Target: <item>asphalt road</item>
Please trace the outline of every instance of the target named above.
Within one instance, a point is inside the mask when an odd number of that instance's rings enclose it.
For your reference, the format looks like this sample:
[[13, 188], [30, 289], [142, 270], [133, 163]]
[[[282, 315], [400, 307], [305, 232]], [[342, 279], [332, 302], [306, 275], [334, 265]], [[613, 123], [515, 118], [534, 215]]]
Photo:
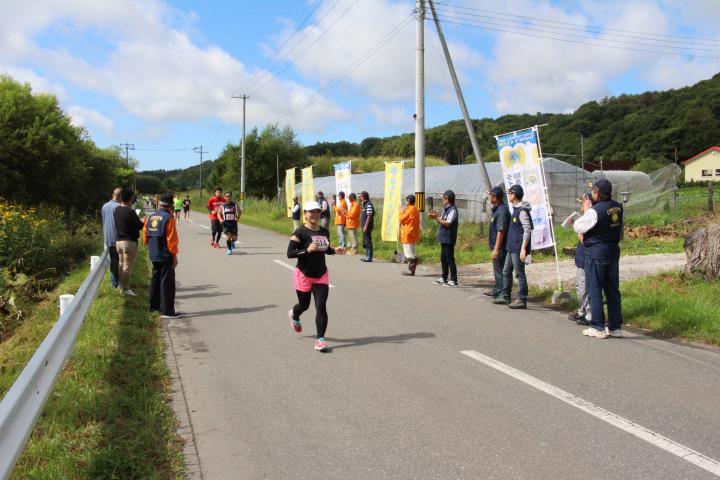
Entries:
[[206, 217], [193, 213], [193, 222], [180, 222], [177, 308], [187, 315], [166, 323], [171, 344], [169, 358], [178, 374], [177, 395], [189, 415], [188, 435], [195, 443], [197, 476], [207, 479], [549, 479], [707, 479], [720, 477], [720, 354], [631, 333], [622, 339], [593, 339], [581, 336], [581, 328], [566, 320], [566, 315], [534, 306], [525, 312], [492, 305], [479, 288], [445, 288], [432, 284], [433, 277], [400, 277], [401, 265], [380, 263], [362, 264], [357, 256], [328, 257], [330, 280], [328, 353], [314, 352], [314, 306], [302, 318], [304, 331], [298, 335], [290, 328], [286, 313], [296, 300], [290, 269], [294, 262], [286, 258], [287, 237], [241, 225], [236, 255], [210, 248]]

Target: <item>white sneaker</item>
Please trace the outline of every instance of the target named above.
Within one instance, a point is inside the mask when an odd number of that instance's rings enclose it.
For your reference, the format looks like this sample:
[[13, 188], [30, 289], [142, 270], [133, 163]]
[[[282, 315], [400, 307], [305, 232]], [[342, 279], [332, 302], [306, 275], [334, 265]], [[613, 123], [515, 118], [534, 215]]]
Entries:
[[606, 330], [598, 330], [592, 327], [590, 327], [583, 330], [583, 335], [591, 337], [600, 339], [604, 339], [608, 337], [608, 334], [604, 331]]
[[621, 338], [623, 337], [623, 333], [622, 329], [616, 329], [614, 330], [610, 330], [609, 332], [609, 336], [615, 338]]
[[455, 281], [451, 280], [449, 281], [442, 286], [447, 287], [456, 287], [457, 285], [457, 283]]
[[445, 285], [447, 282], [442, 278], [440, 278], [436, 280], [432, 283], [439, 285]]
[[174, 315], [168, 315], [162, 314], [159, 316], [163, 319], [178, 319], [182, 317], [182, 313], [178, 312]]
[[124, 295], [128, 296], [135, 297], [138, 295], [130, 289], [126, 289], [122, 291]]

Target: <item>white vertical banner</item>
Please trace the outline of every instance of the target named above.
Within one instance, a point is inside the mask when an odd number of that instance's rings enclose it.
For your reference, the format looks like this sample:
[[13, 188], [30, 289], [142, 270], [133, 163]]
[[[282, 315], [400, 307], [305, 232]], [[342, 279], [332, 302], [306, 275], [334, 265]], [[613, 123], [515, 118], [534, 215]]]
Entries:
[[334, 173], [335, 177], [336, 189], [335, 193], [337, 194], [342, 190], [346, 195], [346, 196], [352, 193], [351, 182], [351, 161], [343, 162], [334, 165]]
[[504, 183], [507, 191], [511, 186], [518, 184], [522, 186], [524, 191], [523, 200], [529, 202], [531, 206], [531, 215], [533, 223], [532, 240], [532, 249], [535, 250], [549, 247], [555, 245], [552, 227], [544, 175], [539, 148], [539, 140], [536, 127], [501, 135], [495, 137], [498, 147]]

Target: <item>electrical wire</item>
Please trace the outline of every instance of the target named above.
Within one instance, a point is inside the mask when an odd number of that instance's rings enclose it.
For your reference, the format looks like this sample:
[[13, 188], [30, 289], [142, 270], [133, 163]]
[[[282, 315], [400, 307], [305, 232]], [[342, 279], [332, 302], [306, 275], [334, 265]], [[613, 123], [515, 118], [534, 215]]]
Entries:
[[287, 118], [292, 117], [309, 106], [315, 99], [333, 87], [349, 75], [363, 63], [369, 59], [398, 34], [402, 31], [405, 26], [410, 23], [415, 15], [415, 10], [411, 14], [406, 17], [387, 34], [382, 38], [372, 47], [368, 50], [342, 72], [327, 83], [300, 105], [279, 119], [280, 122]]

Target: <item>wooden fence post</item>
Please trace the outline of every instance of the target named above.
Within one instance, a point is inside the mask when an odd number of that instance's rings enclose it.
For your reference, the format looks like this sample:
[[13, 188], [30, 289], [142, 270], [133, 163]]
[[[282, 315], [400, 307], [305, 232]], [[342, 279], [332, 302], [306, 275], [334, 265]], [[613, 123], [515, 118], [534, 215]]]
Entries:
[[708, 198], [707, 203], [708, 209], [709, 211], [714, 213], [713, 189], [713, 182], [709, 180], [708, 185]]

